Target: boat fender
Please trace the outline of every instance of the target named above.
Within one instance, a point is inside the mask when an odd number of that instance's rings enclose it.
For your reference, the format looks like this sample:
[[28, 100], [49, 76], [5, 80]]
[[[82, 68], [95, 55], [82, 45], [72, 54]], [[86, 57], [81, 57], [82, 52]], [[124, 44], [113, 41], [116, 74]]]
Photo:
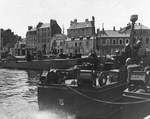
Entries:
[[107, 77], [106, 73], [102, 72], [101, 72], [98, 78], [99, 85], [102, 86], [106, 85], [107, 81]]
[[53, 70], [50, 70], [48, 77], [48, 82], [46, 83], [52, 83], [57, 84], [58, 83], [57, 80], [57, 70], [55, 69], [51, 69]]

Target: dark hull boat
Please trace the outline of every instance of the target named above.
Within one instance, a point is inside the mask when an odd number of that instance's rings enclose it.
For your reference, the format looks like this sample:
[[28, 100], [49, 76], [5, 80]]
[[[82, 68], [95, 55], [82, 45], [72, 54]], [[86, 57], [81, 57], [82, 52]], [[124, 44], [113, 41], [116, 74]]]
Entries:
[[124, 95], [122, 102], [123, 100], [121, 115], [122, 118], [120, 119], [149, 119], [150, 117], [150, 93], [136, 92], [125, 92]]
[[122, 97], [123, 92], [125, 88], [125, 84], [119, 83], [121, 84], [115, 84], [98, 89], [89, 89], [67, 86], [54, 85], [48, 86], [38, 86], [38, 100], [39, 108], [42, 110], [49, 110], [47, 109], [63, 111], [64, 112], [72, 115], [89, 118], [104, 118], [109, 117], [113, 114], [119, 111], [120, 111], [120, 105], [114, 104], [112, 103], [111, 105], [111, 102], [118, 102]]
[[11, 68], [24, 69], [31, 70], [29, 69], [34, 70], [47, 70], [51, 68], [68, 68], [72, 67], [76, 65], [76, 59], [46, 59], [44, 60], [33, 60], [29, 62], [25, 61], [27, 60], [21, 61], [16, 61], [18, 62], [13, 61], [9, 62], [2, 62], [2, 68]]
[[113, 73], [117, 71], [114, 70], [110, 71], [99, 71], [94, 69], [90, 69], [84, 68], [88, 65], [85, 65], [78, 68], [64, 70], [58, 69], [57, 70], [43, 71], [38, 88], [38, 101], [39, 109], [42, 110], [52, 110], [58, 112], [56, 111], [67, 113], [65, 114], [73, 115], [77, 117], [90, 118], [108, 118], [110, 119], [112, 115], [113, 115], [121, 110], [121, 106], [122, 105], [114, 103], [119, 101], [122, 99], [123, 91], [125, 90], [126, 86], [126, 85], [125, 81], [116, 79], [109, 78], [109, 81], [108, 78], [110, 73], [109, 72]]
[[137, 65], [133, 64], [128, 66], [128, 83], [127, 89], [124, 93], [123, 99], [122, 102], [122, 113], [121, 111], [122, 118], [120, 119], [148, 119], [150, 114], [150, 68], [139, 65]]

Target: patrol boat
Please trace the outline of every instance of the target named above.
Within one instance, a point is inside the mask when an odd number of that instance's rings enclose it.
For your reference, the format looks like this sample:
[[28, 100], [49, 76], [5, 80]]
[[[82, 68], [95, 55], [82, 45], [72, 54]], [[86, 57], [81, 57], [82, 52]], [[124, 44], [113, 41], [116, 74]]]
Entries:
[[[111, 116], [116, 114], [117, 112], [121, 110], [121, 106], [113, 102], [116, 102], [121, 101], [123, 93], [123, 92], [126, 88], [126, 81], [123, 79], [126, 79], [124, 75], [125, 73], [121, 71], [117, 70], [109, 70], [108, 65], [104, 65], [109, 63], [102, 63], [98, 57], [98, 59], [88, 58], [77, 59], [77, 64], [75, 67], [68, 69], [51, 69], [47, 71], [43, 71], [41, 75], [39, 84], [38, 85], [38, 105], [40, 110], [49, 110], [53, 111], [57, 113], [62, 112], [66, 114], [73, 115], [76, 117], [87, 118], [108, 118], [110, 119]], [[114, 74], [118, 74], [119, 77], [114, 76]], [[108, 70], [103, 70], [106, 69]]]

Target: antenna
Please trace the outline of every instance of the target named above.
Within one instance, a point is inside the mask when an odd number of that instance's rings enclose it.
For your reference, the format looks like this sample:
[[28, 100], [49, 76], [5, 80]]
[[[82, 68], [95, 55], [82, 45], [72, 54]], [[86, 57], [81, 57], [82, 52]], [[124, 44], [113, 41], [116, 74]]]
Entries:
[[102, 23], [102, 29], [104, 29], [104, 23]]
[[143, 15], [141, 11], [141, 25], [143, 21], [143, 17], [142, 19]]
[[143, 16], [141, 11], [141, 17], [140, 30], [140, 38], [142, 34], [142, 23], [143, 21], [142, 16]]
[[64, 33], [64, 29], [65, 31], [64, 27], [64, 23], [63, 26], [63, 35]]

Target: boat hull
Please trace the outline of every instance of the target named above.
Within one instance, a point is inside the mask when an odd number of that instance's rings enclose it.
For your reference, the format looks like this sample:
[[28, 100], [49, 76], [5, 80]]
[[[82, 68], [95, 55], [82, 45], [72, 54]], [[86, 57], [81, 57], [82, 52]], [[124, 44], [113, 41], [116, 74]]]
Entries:
[[41, 70], [49, 70], [51, 68], [63, 69], [66, 68], [66, 69], [72, 67], [76, 65], [76, 60], [74, 59], [50, 59], [46, 60], [34, 60], [30, 62], [25, 61], [11, 62], [2, 62], [2, 68], [13, 68], [22, 69], [26, 69]]
[[127, 104], [122, 104], [121, 119], [149, 119], [148, 117], [150, 114], [150, 94], [148, 93], [141, 93], [137, 92], [139, 93], [133, 92], [125, 92], [125, 94], [122, 101], [124, 101], [122, 102]]
[[41, 86], [40, 84], [38, 87], [38, 101], [39, 109], [42, 110], [50, 110], [64, 112], [68, 114], [78, 116], [76, 117], [93, 118], [104, 118], [109, 117], [121, 109], [121, 105], [113, 104], [111, 102], [119, 101], [122, 97], [123, 92], [126, 86], [126, 84], [118, 83], [107, 86], [105, 86], [101, 88], [97, 89], [97, 88], [92, 89], [88, 88], [87, 89], [80, 87], [82, 88], [76, 87], [70, 87], [62, 85]]

